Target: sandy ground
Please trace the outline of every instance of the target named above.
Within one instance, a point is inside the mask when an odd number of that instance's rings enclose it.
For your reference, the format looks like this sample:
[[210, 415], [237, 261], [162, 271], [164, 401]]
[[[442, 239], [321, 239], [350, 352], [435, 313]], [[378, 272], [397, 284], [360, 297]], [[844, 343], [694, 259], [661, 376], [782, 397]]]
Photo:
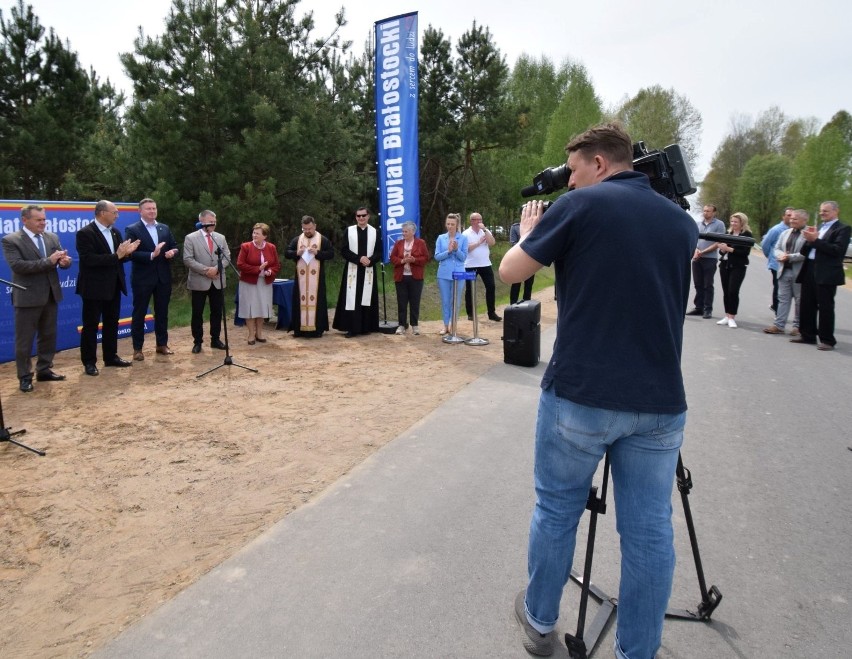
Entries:
[[[0, 451], [0, 657], [84, 657], [168, 599], [339, 478], [502, 358], [502, 325], [482, 318], [479, 334], [492, 342], [483, 348], [441, 343], [438, 322], [422, 323], [423, 336], [372, 335], [350, 340], [333, 331], [319, 340], [297, 339], [268, 325], [268, 344], [246, 345], [242, 328], [229, 327], [234, 361], [260, 370], [257, 374], [229, 365], [197, 380], [196, 375], [223, 362], [224, 353], [205, 346], [201, 355], [192, 355], [188, 327], [170, 332], [174, 356], [154, 356], [152, 336], [146, 342], [146, 360], [127, 369], [102, 368], [100, 377], [85, 376], [76, 349], [58, 354], [54, 369], [69, 378], [63, 383], [35, 383], [35, 393], [19, 393], [13, 362], [0, 366], [0, 386], [7, 428], [28, 430], [18, 440], [48, 452], [43, 458], [3, 441]], [[551, 288], [541, 293], [543, 326], [554, 322], [555, 307]], [[129, 359], [132, 352], [128, 338], [119, 343], [119, 354]], [[470, 322], [462, 321], [459, 333], [469, 336]]]

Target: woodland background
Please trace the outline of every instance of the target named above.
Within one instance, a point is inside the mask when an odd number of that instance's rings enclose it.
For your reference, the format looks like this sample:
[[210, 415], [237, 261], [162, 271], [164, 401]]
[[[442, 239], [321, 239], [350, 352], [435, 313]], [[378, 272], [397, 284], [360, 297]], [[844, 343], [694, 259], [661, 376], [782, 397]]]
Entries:
[[[133, 90], [128, 97], [80, 65], [72, 44], [41, 24], [31, 5], [18, 0], [0, 19], [0, 199], [137, 200], [147, 196], [157, 200], [161, 216], [181, 236], [192, 229], [199, 210], [210, 207], [224, 220], [221, 227], [233, 245], [247, 238], [250, 226], [260, 220], [273, 226], [275, 243], [284, 244], [297, 233], [302, 214], [317, 217], [320, 230], [335, 239], [360, 204], [376, 207], [373, 96], [373, 45], [343, 42], [337, 33], [346, 20], [342, 10], [330, 34], [317, 34], [311, 14], [300, 9], [298, 0], [255, 2], [244, 0], [174, 0], [161, 36], [138, 35], [133, 50], [120, 56]], [[701, 113], [676, 88], [648, 87], [606, 108], [595, 91], [591, 74], [579, 60], [554, 61], [532, 54], [521, 56], [511, 69], [486, 25], [474, 23], [453, 43], [437, 25], [420, 30], [420, 128], [421, 234], [430, 242], [442, 229], [446, 213], [480, 211], [488, 224], [509, 227], [521, 202], [519, 192], [541, 169], [565, 162], [564, 146], [573, 135], [604, 119], [620, 119], [634, 139], [656, 149], [679, 142], [695, 166], [702, 129]], [[852, 202], [852, 116], [841, 108], [824, 126], [812, 117], [791, 117], [774, 105], [757, 116], [731, 116], [730, 131], [716, 148], [698, 195], [690, 198], [694, 210], [707, 202], [717, 205], [721, 219], [738, 209], [747, 213], [758, 236], [777, 221], [785, 205], [816, 211], [819, 201], [833, 198], [843, 206]]]

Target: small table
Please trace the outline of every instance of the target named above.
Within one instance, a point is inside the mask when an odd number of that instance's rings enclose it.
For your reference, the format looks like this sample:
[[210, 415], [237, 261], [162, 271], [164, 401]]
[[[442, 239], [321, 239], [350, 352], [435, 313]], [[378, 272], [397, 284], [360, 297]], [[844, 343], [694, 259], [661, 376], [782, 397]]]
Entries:
[[[289, 327], [292, 315], [292, 295], [294, 284], [294, 279], [276, 279], [273, 284], [272, 289], [273, 304], [277, 305], [277, 318], [276, 329], [282, 329], [286, 331]], [[234, 324], [237, 326], [245, 326], [245, 321], [239, 315], [239, 286], [235, 294]]]

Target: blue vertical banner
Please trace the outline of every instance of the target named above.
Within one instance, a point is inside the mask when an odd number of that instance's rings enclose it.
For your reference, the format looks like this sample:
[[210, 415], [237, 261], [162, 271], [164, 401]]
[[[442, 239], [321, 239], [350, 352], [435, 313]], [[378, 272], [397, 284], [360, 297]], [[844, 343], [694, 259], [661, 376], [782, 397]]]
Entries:
[[[62, 248], [67, 250], [73, 261], [69, 269], [58, 269], [59, 282], [63, 292], [63, 300], [59, 303], [57, 329], [57, 351], [79, 347], [82, 317], [82, 300], [75, 292], [79, 263], [76, 248], [76, 232], [94, 220], [95, 202], [33, 201], [28, 200], [12, 201], [0, 199], [0, 238], [20, 230], [22, 225], [20, 217], [21, 208], [29, 203], [44, 206], [47, 231], [57, 234]], [[14, 310], [11, 299], [11, 287], [0, 283], [0, 363], [14, 360]], [[123, 236], [126, 227], [140, 218], [137, 204], [114, 202], [119, 213], [115, 226]], [[132, 300], [129, 296], [122, 296], [118, 339], [129, 337], [132, 311]], [[4, 258], [0, 257], [0, 278], [11, 281], [13, 276]], [[153, 317], [149, 312], [146, 316], [145, 332], [153, 331]], [[128, 294], [131, 279], [127, 276]], [[100, 342], [101, 333], [99, 328], [97, 337]]]
[[418, 124], [419, 73], [417, 12], [380, 20], [375, 23], [375, 103], [379, 210], [381, 218], [383, 242], [383, 261], [387, 264], [393, 244], [402, 236], [401, 226], [405, 221], [415, 222], [419, 236], [420, 215], [419, 198]]

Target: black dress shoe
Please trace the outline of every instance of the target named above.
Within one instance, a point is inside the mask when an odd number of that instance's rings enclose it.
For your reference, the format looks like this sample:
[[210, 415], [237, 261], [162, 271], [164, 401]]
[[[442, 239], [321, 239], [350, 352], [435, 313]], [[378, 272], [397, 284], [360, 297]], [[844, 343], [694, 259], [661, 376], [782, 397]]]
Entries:
[[19, 387], [22, 392], [28, 393], [33, 391], [34, 389], [32, 382], [32, 376], [27, 376], [20, 378], [20, 383]]
[[496, 322], [498, 322], [502, 321], [502, 317], [498, 315], [495, 313], [488, 315], [489, 320]]
[[85, 373], [90, 376], [95, 376], [99, 375], [99, 371], [95, 364], [84, 364]]
[[215, 339], [210, 342], [211, 347], [216, 349], [225, 350], [226, 348], [226, 344], [222, 342], [222, 341], [218, 339]]
[[352, 332], [346, 332], [344, 336], [346, 338], [352, 338], [356, 336], [356, 333]]
[[685, 314], [685, 315], [690, 316], [699, 316], [703, 315], [703, 310], [695, 308], [690, 311]]
[[712, 319], [712, 317], [713, 317], [711, 312], [705, 312], [702, 317], [704, 318], [702, 319]]
[[202, 347], [200, 343], [195, 343], [191, 351], [194, 354], [198, 354], [202, 351]]
[[132, 362], [123, 359], [119, 357], [115, 357], [109, 361], [105, 361], [105, 366], [112, 367], [128, 367], [132, 366]]
[[43, 371], [41, 371], [36, 374], [36, 381], [64, 381], [66, 378], [66, 376], [54, 373], [51, 369], [46, 369]]

